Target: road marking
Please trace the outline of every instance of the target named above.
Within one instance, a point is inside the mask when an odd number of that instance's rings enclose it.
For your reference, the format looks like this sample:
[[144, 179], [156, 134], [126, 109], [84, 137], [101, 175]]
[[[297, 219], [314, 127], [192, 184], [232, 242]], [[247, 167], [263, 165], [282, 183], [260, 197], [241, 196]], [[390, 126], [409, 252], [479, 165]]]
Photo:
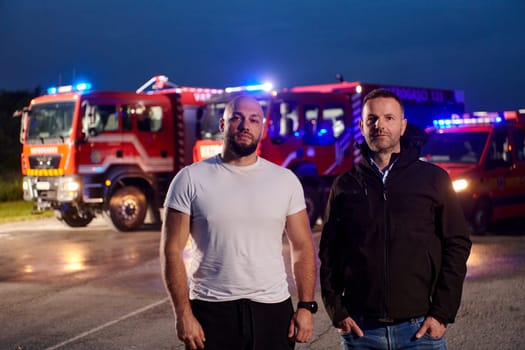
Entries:
[[64, 346], [77, 340], [99, 331], [115, 324], [126, 319], [134, 316], [164, 303], [168, 301], [168, 298], [164, 298], [164, 299], [134, 311], [123, 316], [119, 318], [87, 331], [80, 334], [63, 342], [53, 346], [44, 350], [54, 350]]

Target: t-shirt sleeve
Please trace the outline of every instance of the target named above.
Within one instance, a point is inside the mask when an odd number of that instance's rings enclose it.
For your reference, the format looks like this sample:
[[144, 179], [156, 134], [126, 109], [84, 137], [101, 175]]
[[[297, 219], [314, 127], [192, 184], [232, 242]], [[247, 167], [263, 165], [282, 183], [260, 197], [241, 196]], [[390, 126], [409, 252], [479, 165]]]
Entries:
[[305, 200], [304, 195], [303, 188], [298, 178], [291, 171], [289, 172], [290, 178], [290, 186], [291, 192], [290, 203], [287, 215], [293, 215], [306, 208]]
[[164, 207], [168, 207], [182, 212], [188, 215], [191, 215], [191, 204], [194, 193], [193, 188], [192, 190], [191, 180], [188, 167], [185, 167], [174, 177], [169, 187], [164, 204]]

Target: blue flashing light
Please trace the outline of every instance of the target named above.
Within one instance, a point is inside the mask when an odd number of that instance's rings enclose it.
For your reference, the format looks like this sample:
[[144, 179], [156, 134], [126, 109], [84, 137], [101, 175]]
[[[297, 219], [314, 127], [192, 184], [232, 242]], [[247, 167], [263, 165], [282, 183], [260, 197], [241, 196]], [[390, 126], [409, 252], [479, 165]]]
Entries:
[[228, 87], [224, 90], [228, 93], [245, 91], [250, 92], [264, 91], [267, 92], [271, 91], [273, 88], [273, 84], [268, 82], [261, 84], [248, 85], [233, 87]]
[[499, 116], [492, 116], [490, 117], [486, 117], [464, 118], [442, 119], [433, 120], [433, 124], [435, 128], [450, 128], [459, 126], [472, 125], [483, 125], [500, 123], [504, 119]]
[[328, 133], [328, 130], [324, 128], [322, 130], [321, 128], [318, 132], [318, 136], [322, 136]]
[[91, 88], [91, 84], [87, 82], [80, 82], [82, 83], [77, 83], [75, 86], [75, 90], [78, 91], [83, 91], [90, 90]]
[[266, 83], [260, 84], [250, 85], [246, 86], [246, 91], [265, 91], [267, 92], [272, 90], [273, 86], [271, 83], [267, 82]]
[[248, 91], [258, 91], [263, 90], [263, 89], [261, 84], [256, 84], [258, 85], [249, 85], [245, 87], [245, 90]]
[[92, 86], [90, 83], [86, 82], [81, 82], [74, 85], [55, 86], [47, 88], [47, 93], [50, 94], [57, 94], [71, 92], [81, 92], [85, 91], [90, 90]]

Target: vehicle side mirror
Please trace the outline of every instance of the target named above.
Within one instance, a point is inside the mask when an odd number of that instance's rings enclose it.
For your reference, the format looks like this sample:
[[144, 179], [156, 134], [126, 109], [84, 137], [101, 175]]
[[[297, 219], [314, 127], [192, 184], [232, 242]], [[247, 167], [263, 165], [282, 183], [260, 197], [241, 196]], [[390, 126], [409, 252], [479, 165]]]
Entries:
[[18, 110], [13, 113], [13, 117], [19, 117], [21, 118], [20, 123], [20, 131], [19, 140], [21, 144], [25, 144], [26, 134], [27, 124], [29, 116], [30, 111], [28, 107], [24, 107], [22, 110]]

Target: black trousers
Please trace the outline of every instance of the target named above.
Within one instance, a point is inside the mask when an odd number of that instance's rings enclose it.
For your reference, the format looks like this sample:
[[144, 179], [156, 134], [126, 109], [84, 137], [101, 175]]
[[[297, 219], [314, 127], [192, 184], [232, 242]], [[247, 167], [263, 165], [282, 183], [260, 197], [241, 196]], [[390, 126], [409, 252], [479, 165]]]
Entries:
[[205, 345], [205, 350], [287, 350], [294, 349], [295, 343], [288, 338], [288, 330], [294, 312], [292, 303], [290, 298], [280, 303], [271, 304], [255, 302], [245, 299], [223, 302], [209, 302], [198, 300], [191, 300], [193, 313], [202, 326], [206, 340]]

